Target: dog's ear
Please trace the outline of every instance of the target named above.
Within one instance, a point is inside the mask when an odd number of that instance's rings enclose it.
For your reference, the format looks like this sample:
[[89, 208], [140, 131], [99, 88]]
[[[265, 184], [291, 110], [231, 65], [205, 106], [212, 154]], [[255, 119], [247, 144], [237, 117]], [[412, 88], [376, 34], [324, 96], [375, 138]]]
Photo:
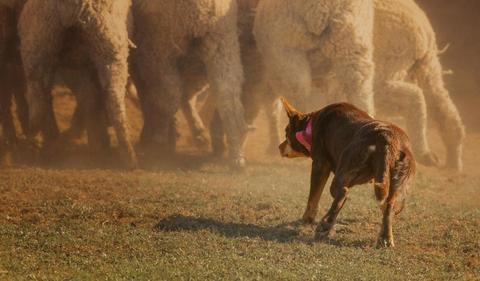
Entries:
[[291, 118], [295, 116], [299, 116], [303, 114], [302, 113], [295, 109], [286, 99], [282, 97], [281, 100], [284, 108], [289, 118]]

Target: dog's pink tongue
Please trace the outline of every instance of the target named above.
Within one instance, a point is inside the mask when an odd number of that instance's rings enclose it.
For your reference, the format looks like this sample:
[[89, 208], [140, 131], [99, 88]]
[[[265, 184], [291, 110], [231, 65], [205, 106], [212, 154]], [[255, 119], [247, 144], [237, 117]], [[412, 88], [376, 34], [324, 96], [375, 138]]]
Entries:
[[312, 120], [311, 118], [308, 122], [306, 127], [305, 130], [301, 131], [296, 133], [296, 137], [297, 141], [301, 143], [309, 152], [311, 152], [312, 138]]

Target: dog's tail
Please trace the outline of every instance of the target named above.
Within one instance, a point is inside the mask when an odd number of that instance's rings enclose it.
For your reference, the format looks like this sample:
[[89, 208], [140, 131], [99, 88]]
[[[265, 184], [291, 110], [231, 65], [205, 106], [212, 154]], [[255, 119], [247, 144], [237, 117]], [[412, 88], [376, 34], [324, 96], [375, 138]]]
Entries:
[[377, 139], [376, 145], [376, 149], [374, 158], [375, 164], [375, 168], [374, 187], [376, 199], [380, 202], [381, 206], [383, 206], [389, 194], [392, 168], [395, 162], [398, 157], [398, 145], [392, 144], [397, 140], [394, 138], [390, 138], [387, 136]]
[[377, 140], [376, 149], [376, 153], [374, 161], [376, 162], [375, 169], [374, 187], [376, 197], [379, 202], [382, 209], [384, 208], [386, 202], [389, 197], [395, 197], [395, 203], [394, 210], [396, 216], [398, 214], [404, 209], [406, 196], [407, 194], [411, 179], [415, 173], [415, 162], [409, 150], [406, 151], [400, 150], [401, 146], [400, 141], [395, 137], [384, 135], [384, 137]]
[[403, 210], [405, 206], [405, 202], [410, 185], [411, 181], [414, 177], [415, 173], [416, 165], [415, 161], [409, 151], [405, 152], [402, 151], [399, 155], [399, 157], [395, 163], [395, 167], [392, 169], [391, 180], [391, 185], [395, 190], [396, 202], [394, 209], [395, 215], [397, 215]]

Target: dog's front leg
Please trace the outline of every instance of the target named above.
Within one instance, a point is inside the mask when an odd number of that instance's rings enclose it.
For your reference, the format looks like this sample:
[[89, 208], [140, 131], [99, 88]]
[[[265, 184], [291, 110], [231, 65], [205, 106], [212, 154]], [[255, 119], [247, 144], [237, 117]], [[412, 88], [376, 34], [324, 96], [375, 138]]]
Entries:
[[306, 209], [303, 217], [303, 221], [307, 223], [314, 223], [315, 218], [318, 210], [318, 205], [324, 188], [330, 174], [331, 170], [329, 166], [326, 161], [314, 160], [312, 164], [311, 175], [311, 183], [309, 196]]

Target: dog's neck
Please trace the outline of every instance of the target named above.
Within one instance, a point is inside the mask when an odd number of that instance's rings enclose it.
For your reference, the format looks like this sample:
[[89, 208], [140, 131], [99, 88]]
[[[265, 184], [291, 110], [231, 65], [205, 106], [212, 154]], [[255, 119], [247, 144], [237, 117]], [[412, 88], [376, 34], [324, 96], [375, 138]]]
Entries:
[[296, 133], [296, 138], [299, 143], [303, 145], [308, 152], [311, 152], [312, 142], [312, 119], [314, 119], [310, 117], [304, 130], [300, 131]]

